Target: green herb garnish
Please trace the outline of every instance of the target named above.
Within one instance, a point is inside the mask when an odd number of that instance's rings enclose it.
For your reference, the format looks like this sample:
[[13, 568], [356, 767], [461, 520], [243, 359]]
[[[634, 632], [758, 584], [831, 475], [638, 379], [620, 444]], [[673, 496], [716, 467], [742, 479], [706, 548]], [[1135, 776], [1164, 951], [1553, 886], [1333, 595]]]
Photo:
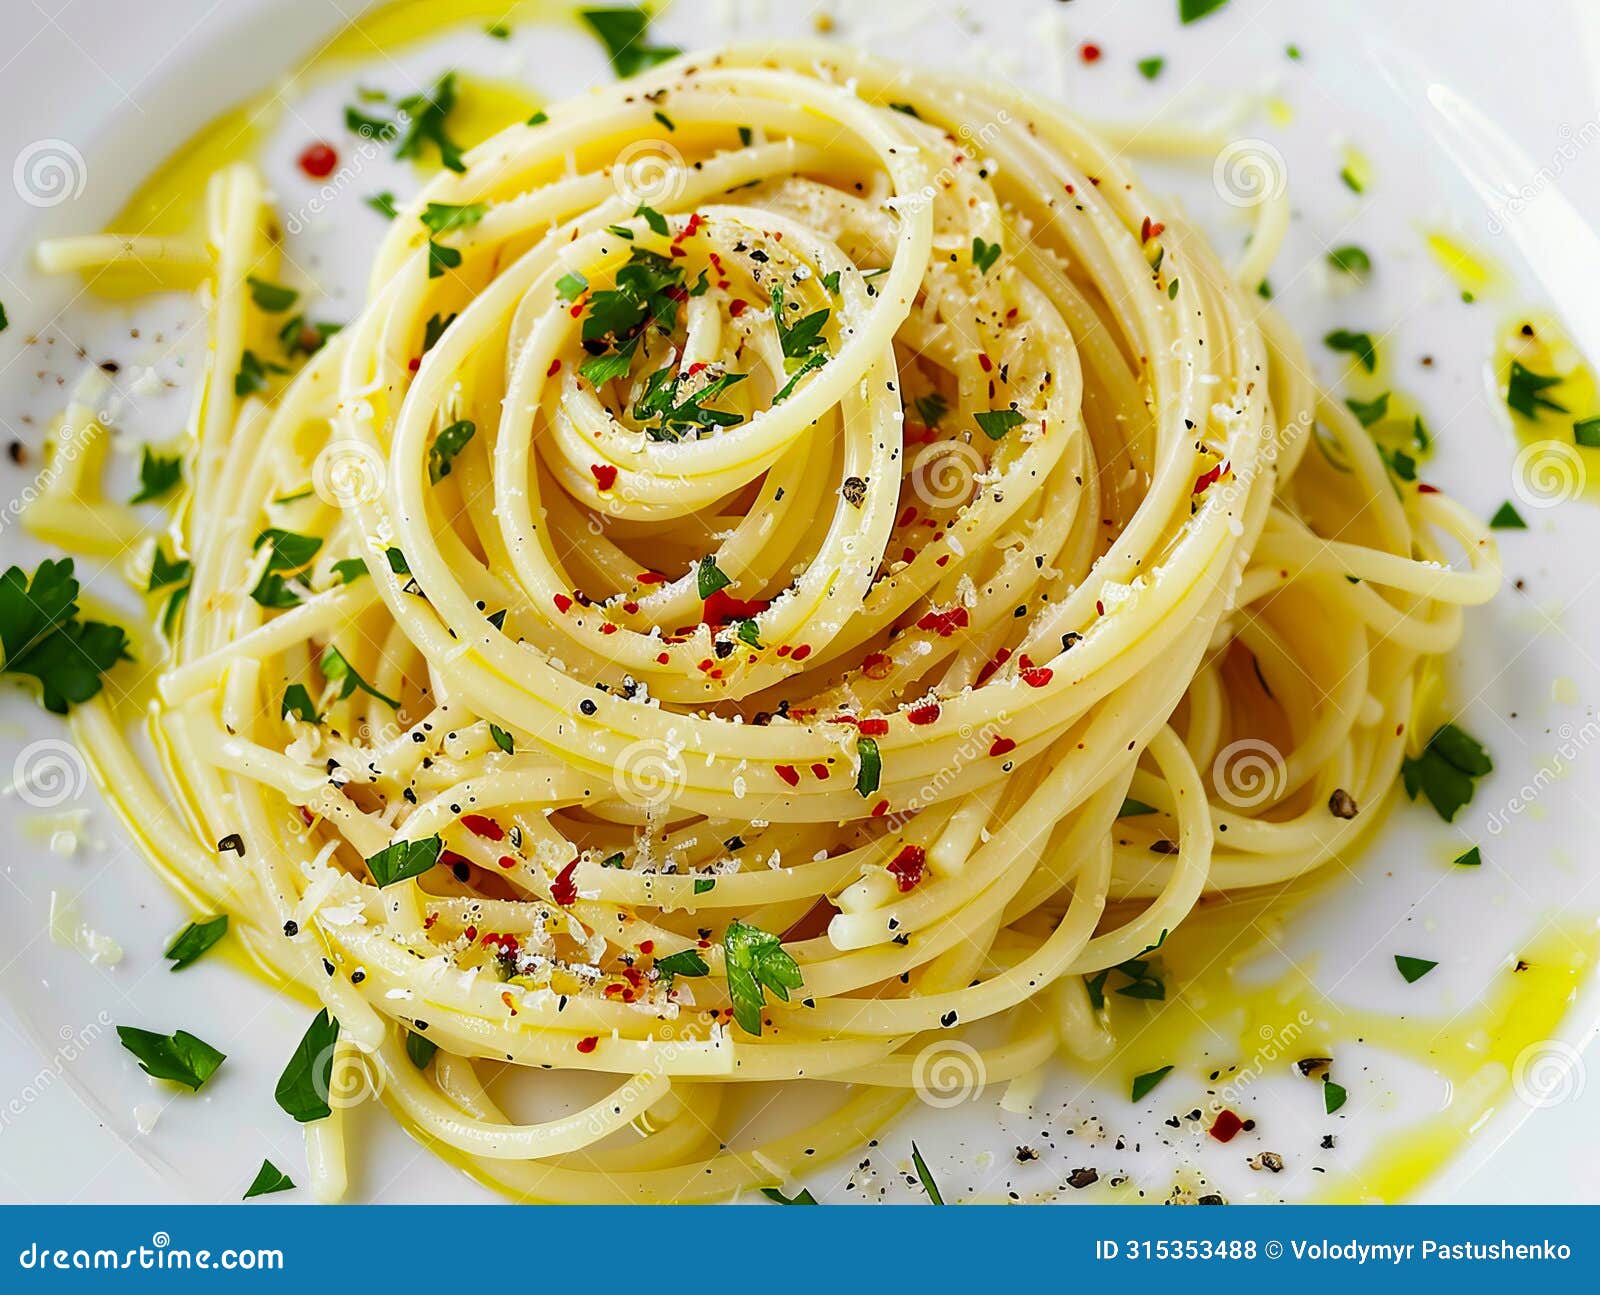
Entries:
[[182, 1030], [166, 1035], [131, 1027], [117, 1026], [117, 1033], [122, 1045], [138, 1060], [141, 1070], [152, 1077], [179, 1083], [197, 1091], [220, 1066], [226, 1056], [197, 1037]]

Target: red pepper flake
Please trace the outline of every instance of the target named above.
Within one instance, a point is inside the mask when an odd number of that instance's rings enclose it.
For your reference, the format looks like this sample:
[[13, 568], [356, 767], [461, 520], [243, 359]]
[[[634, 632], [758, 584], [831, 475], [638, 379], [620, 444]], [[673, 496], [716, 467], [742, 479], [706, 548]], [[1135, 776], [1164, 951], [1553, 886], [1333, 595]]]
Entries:
[[475, 942], [477, 938], [477, 929], [475, 925], [468, 925], [464, 931], [464, 935], [469, 942]]
[[561, 359], [558, 357], [553, 359], [547, 371], [547, 377], [552, 377], [561, 371], [562, 363]]
[[1425, 483], [1418, 483], [1417, 489], [1419, 494], [1432, 494], [1439, 493], [1438, 488]]
[[889, 803], [885, 798], [876, 803], [871, 812], [871, 817], [877, 818], [885, 815], [888, 809]]
[[830, 771], [827, 765], [823, 763], [816, 763], [811, 765], [811, 771], [816, 778], [820, 780], [824, 780], [828, 779], [830, 775]]
[[619, 628], [615, 623], [607, 622], [600, 625], [600, 633], [604, 635], [615, 634]]
[[976, 679], [976, 685], [981, 686], [1010, 658], [1011, 652], [1009, 648], [1002, 647], [993, 660], [985, 665], [980, 671]]
[[933, 723], [940, 717], [941, 709], [939, 702], [930, 701], [915, 706], [906, 712], [906, 717], [911, 724], [920, 726]]
[[1163, 223], [1153, 221], [1149, 216], [1144, 216], [1141, 228], [1141, 241], [1146, 243], [1153, 239], [1159, 237], [1166, 229]]
[[510, 991], [503, 991], [501, 995], [501, 1000], [503, 1004], [509, 1011], [511, 1016], [516, 1016], [518, 1013]]
[[568, 596], [564, 594], [558, 594], [553, 597], [553, 602], [558, 612], [565, 614], [573, 606], [573, 600]]
[[1086, 42], [1081, 45], [1079, 53], [1081, 60], [1086, 64], [1091, 64], [1098, 61], [1102, 55], [1102, 50], [1098, 45], [1090, 42]]
[[418, 356], [410, 359], [408, 363], [409, 372], [415, 373], [419, 371], [422, 357]]
[[639, 944], [638, 948], [641, 954], [649, 955], [653, 953], [654, 945], [653, 941], [647, 939]]
[[743, 600], [728, 594], [726, 589], [720, 589], [704, 600], [702, 623], [719, 627], [732, 621], [751, 618], [766, 610], [770, 604], [768, 600], [758, 599]]
[[792, 654], [793, 661], [800, 661], [809, 656], [812, 650], [809, 644], [802, 644], [795, 647]]
[[459, 864], [467, 864], [471, 862], [466, 857], [447, 849], [442, 851], [439, 861], [441, 865], [452, 868]]
[[657, 655], [657, 662], [660, 664], [665, 665], [670, 662], [670, 654], [666, 652], [662, 652]]
[[991, 746], [988, 754], [992, 757], [999, 757], [1009, 753], [1015, 749], [1016, 745], [1014, 740], [1001, 736], [997, 736]]
[[462, 815], [461, 821], [464, 827], [475, 834], [496, 841], [502, 840], [506, 834], [497, 822], [485, 816], [476, 814]]
[[1220, 479], [1227, 468], [1227, 460], [1215, 465], [1209, 470], [1198, 477], [1195, 483], [1192, 493], [1197, 495]]
[[941, 638], [950, 636], [956, 628], [966, 628], [969, 624], [969, 616], [965, 607], [958, 605], [943, 611], [929, 611], [917, 621], [917, 628], [936, 632]]
[[490, 933], [483, 935], [481, 943], [486, 947], [492, 949], [500, 956], [506, 958], [515, 958], [520, 948], [518, 937], [510, 933]]
[[614, 486], [618, 473], [618, 468], [614, 465], [590, 464], [590, 470], [596, 481], [600, 491], [610, 490]]
[[1097, 614], [1104, 616], [1105, 614], [1105, 608], [1102, 600], [1097, 600], [1096, 603]]
[[1232, 1140], [1244, 1127], [1244, 1121], [1231, 1110], [1224, 1109], [1217, 1116], [1209, 1131], [1210, 1136], [1220, 1142], [1226, 1143]]
[[638, 574], [635, 578], [636, 582], [642, 585], [652, 585], [662, 583], [666, 580], [665, 576], [659, 573], [651, 571], [646, 571]]
[[926, 852], [924, 848], [916, 845], [907, 845], [900, 852], [887, 866], [890, 873], [896, 877], [899, 890], [903, 893], [911, 890], [922, 880], [926, 859]]
[[990, 356], [986, 353], [980, 353], [978, 357], [980, 366], [985, 373], [993, 371], [993, 362]]
[[431, 912], [425, 917], [424, 926], [424, 930], [431, 930], [438, 920], [439, 914], [436, 912]]
[[515, 868], [517, 864], [517, 860], [512, 856], [501, 856], [498, 860], [499, 866], [503, 869], [509, 870]]
[[868, 655], [863, 661], [861, 667], [863, 673], [868, 679], [881, 680], [887, 677], [891, 673], [893, 666], [893, 659], [885, 653], [874, 652]]
[[861, 720], [858, 727], [861, 735], [871, 737], [881, 736], [887, 734], [889, 726], [886, 718], [868, 718]]
[[1022, 681], [1030, 687], [1041, 688], [1047, 685], [1053, 677], [1053, 670], [1048, 667], [1032, 667], [1021, 670], [1020, 675]]
[[338, 155], [332, 147], [325, 142], [317, 141], [306, 147], [299, 156], [298, 165], [305, 174], [313, 178], [322, 179], [331, 174], [338, 164]]
[[579, 860], [575, 858], [561, 870], [551, 885], [552, 898], [561, 906], [567, 907], [576, 901], [578, 894], [574, 876]]
[[775, 770], [779, 777], [792, 787], [797, 786], [800, 780], [800, 776], [797, 770], [791, 765], [776, 765]]
[[594, 1052], [598, 1042], [598, 1036], [588, 1036], [579, 1040], [576, 1045], [578, 1051], [583, 1054], [588, 1054]]
[[938, 557], [935, 562], [935, 565], [942, 568], [949, 562], [950, 554], [946, 553]]
[[729, 303], [729, 314], [731, 318], [736, 318], [743, 314], [748, 307], [748, 302], [741, 298], [737, 298]]

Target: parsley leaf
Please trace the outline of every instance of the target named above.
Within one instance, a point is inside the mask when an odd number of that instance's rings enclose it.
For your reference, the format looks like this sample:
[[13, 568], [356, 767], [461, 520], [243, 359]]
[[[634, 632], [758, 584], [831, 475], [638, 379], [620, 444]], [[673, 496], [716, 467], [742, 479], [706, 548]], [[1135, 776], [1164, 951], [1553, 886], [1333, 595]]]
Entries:
[[413, 1031], [408, 1031], [405, 1046], [408, 1058], [417, 1069], [425, 1069], [438, 1050], [438, 1046], [424, 1036]]
[[340, 700], [347, 699], [358, 689], [398, 710], [400, 702], [381, 693], [364, 680], [338, 649], [330, 643], [325, 649], [319, 661], [319, 668], [327, 681], [341, 683]]
[[735, 919], [727, 928], [724, 938], [725, 964], [729, 990], [736, 1022], [747, 1034], [760, 1035], [762, 1026], [762, 1010], [766, 1002], [765, 991], [770, 990], [782, 1001], [789, 1001], [789, 990], [802, 988], [803, 978], [797, 963], [782, 947], [779, 937]]
[[1139, 60], [1137, 64], [1138, 71], [1148, 80], [1154, 80], [1159, 76], [1164, 67], [1165, 59], [1159, 56]]
[[395, 219], [398, 213], [394, 194], [390, 191], [383, 191], [365, 199], [365, 204], [389, 220]]
[[784, 295], [781, 286], [774, 284], [770, 290], [773, 313], [787, 370], [792, 373], [797, 365], [826, 344], [820, 332], [831, 314], [826, 306], [790, 325], [786, 317]]
[[166, 586], [179, 583], [187, 579], [191, 573], [192, 565], [189, 559], [168, 560], [159, 542], [155, 548], [146, 592], [153, 592]]
[[309, 692], [303, 684], [295, 683], [286, 688], [280, 707], [280, 718], [286, 718], [291, 715], [307, 723], [316, 724], [321, 723], [321, 717], [316, 710]]
[[491, 737], [495, 744], [500, 750], [509, 755], [515, 754], [515, 744], [514, 739], [510, 733], [491, 722], [489, 726]]
[[1460, 808], [1471, 800], [1475, 790], [1475, 780], [1489, 773], [1493, 766], [1487, 751], [1475, 740], [1454, 724], [1446, 724], [1437, 729], [1418, 757], [1403, 759], [1401, 769], [1403, 786], [1409, 798], [1415, 800], [1419, 793], [1425, 796], [1444, 820], [1450, 822]]
[[934, 391], [915, 400], [914, 405], [924, 425], [931, 429], [936, 427], [948, 411], [948, 402], [939, 392]]
[[228, 927], [228, 918], [226, 913], [197, 923], [192, 921], [171, 941], [163, 956], [174, 961], [169, 970], [176, 972], [189, 966], [222, 938]]
[[1387, 390], [1368, 402], [1354, 398], [1347, 398], [1346, 403], [1363, 427], [1370, 427], [1387, 416], [1390, 394]]
[[1131, 1089], [1131, 1100], [1135, 1102], [1139, 1101], [1157, 1086], [1172, 1070], [1173, 1066], [1169, 1064], [1160, 1067], [1153, 1071], [1138, 1075], [1132, 1080]]
[[1492, 529], [1527, 529], [1527, 524], [1514, 507], [1510, 501], [1505, 501], [1493, 516], [1489, 524]]
[[432, 142], [438, 150], [442, 166], [458, 173], [466, 171], [460, 150], [449, 137], [446, 128], [447, 119], [456, 102], [454, 72], [447, 72], [440, 77], [431, 91], [405, 98], [399, 102], [399, 108], [409, 116], [410, 125], [396, 150], [396, 158], [420, 158], [424, 142]]
[[626, 78], [666, 61], [682, 51], [672, 47], [646, 44], [649, 14], [639, 8], [615, 7], [580, 11], [579, 17], [605, 45], [611, 65], [619, 77]]
[[268, 1160], [264, 1159], [260, 1169], [242, 1199], [248, 1200], [254, 1197], [294, 1189], [295, 1185], [291, 1179]]
[[246, 280], [250, 287], [252, 300], [257, 307], [267, 313], [281, 313], [291, 308], [298, 299], [299, 293], [292, 289], [249, 275]]
[[875, 739], [868, 737], [862, 737], [857, 740], [858, 766], [856, 789], [861, 796], [866, 797], [876, 792], [880, 786], [881, 776], [881, 755]]
[[434, 241], [430, 239], [427, 244], [428, 268], [428, 279], [442, 277], [445, 270], [458, 268], [462, 263], [463, 257], [460, 250]]
[[1332, 1114], [1339, 1110], [1346, 1102], [1348, 1094], [1345, 1088], [1329, 1079], [1324, 1079], [1325, 1113]]
[[662, 975], [670, 979], [678, 976], [693, 977], [702, 977], [709, 974], [709, 967], [697, 949], [692, 947], [655, 960], [654, 967]]
[[459, 420], [442, 429], [437, 435], [429, 451], [428, 464], [430, 483], [436, 485], [444, 478], [451, 474], [454, 460], [475, 434], [475, 424], [467, 420]]
[[380, 889], [400, 881], [424, 875], [437, 863], [442, 849], [442, 840], [437, 834], [420, 840], [395, 842], [366, 859], [367, 866]]
[[77, 619], [79, 587], [71, 558], [42, 562], [30, 580], [20, 567], [13, 566], [0, 575], [0, 645], [4, 651], [4, 673], [30, 676], [40, 681], [44, 706], [53, 713], [66, 714], [69, 705], [87, 701], [102, 690], [101, 676], [120, 660], [129, 658], [127, 634], [118, 626]]
[[183, 464], [181, 455], [164, 456], [154, 453], [148, 444], [142, 450], [140, 470], [140, 489], [129, 501], [134, 504], [152, 501], [160, 498], [178, 485], [182, 481]]
[[263, 361], [249, 349], [242, 351], [240, 367], [235, 376], [234, 389], [236, 397], [241, 398], [264, 391], [269, 384], [269, 375], [288, 373], [288, 368], [272, 362]]
[[465, 230], [477, 225], [487, 213], [488, 205], [482, 202], [460, 205], [454, 205], [429, 202], [420, 218], [422, 224], [433, 234], [441, 234], [454, 230]]
[[1509, 372], [1506, 396], [1506, 403], [1511, 409], [1529, 419], [1537, 418], [1539, 408], [1563, 414], [1567, 412], [1567, 408], [1541, 393], [1560, 384], [1561, 378], [1557, 376], [1540, 374], [1528, 369], [1516, 361], [1512, 361]]
[[1187, 24], [1197, 21], [1224, 6], [1228, 0], [1179, 0], [1179, 15], [1181, 23]]
[[1414, 983], [1419, 979], [1437, 966], [1437, 962], [1403, 955], [1395, 955], [1394, 960], [1397, 968], [1407, 983]]
[[972, 258], [974, 264], [981, 274], [986, 275], [998, 259], [1001, 253], [1001, 246], [997, 243], [991, 244], [986, 242], [980, 237], [974, 237], [972, 247]]
[[1347, 245], [1330, 251], [1325, 259], [1334, 269], [1353, 276], [1362, 276], [1371, 273], [1372, 263], [1369, 254], [1361, 247], [1354, 245]]
[[117, 1026], [117, 1033], [122, 1045], [138, 1060], [141, 1070], [152, 1077], [182, 1084], [197, 1091], [220, 1066], [226, 1056], [197, 1037], [182, 1030], [166, 1035], [131, 1027]]
[[979, 427], [989, 439], [997, 441], [1003, 438], [1008, 432], [1026, 421], [1025, 415], [1014, 409], [978, 412], [974, 415]]
[[1369, 334], [1342, 329], [1337, 329], [1324, 336], [1324, 342], [1330, 349], [1353, 354], [1365, 370], [1370, 373], [1374, 371], [1377, 363], [1377, 354], [1375, 346]]
[[277, 1082], [275, 1096], [278, 1105], [298, 1122], [307, 1123], [328, 1117], [331, 1113], [329, 1102], [335, 1046], [339, 1035], [339, 1022], [324, 1008], [314, 1017]]
[[702, 600], [707, 599], [717, 592], [732, 585], [732, 579], [717, 565], [714, 555], [706, 554], [697, 566], [697, 594]]
[[917, 1175], [932, 1204], [941, 1206], [945, 1203], [935, 1181], [914, 1141], [911, 1146], [914, 1165]]
[[272, 550], [267, 566], [266, 571], [297, 571], [309, 564], [321, 548], [322, 540], [318, 537], [306, 535], [277, 528], [269, 528], [259, 532], [252, 545], [252, 551], [259, 551], [263, 545], [270, 544]]
[[765, 1197], [781, 1205], [817, 1205], [818, 1203], [808, 1189], [803, 1188], [793, 1197], [785, 1196], [779, 1188], [770, 1187], [760, 1189]]

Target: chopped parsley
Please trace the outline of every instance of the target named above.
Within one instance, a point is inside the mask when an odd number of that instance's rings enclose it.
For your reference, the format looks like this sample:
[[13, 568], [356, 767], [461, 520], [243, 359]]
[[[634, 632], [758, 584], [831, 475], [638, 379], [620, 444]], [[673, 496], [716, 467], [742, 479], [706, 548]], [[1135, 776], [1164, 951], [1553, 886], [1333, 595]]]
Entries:
[[799, 364], [809, 359], [813, 353], [826, 347], [821, 331], [831, 315], [829, 309], [824, 307], [807, 315], [791, 325], [786, 317], [784, 294], [781, 286], [774, 284], [771, 289], [773, 316], [788, 371], [793, 374]]
[[1482, 862], [1480, 846], [1473, 846], [1453, 860], [1453, 864], [1457, 866], [1481, 866]]
[[424, 875], [437, 863], [442, 850], [442, 839], [437, 834], [420, 840], [395, 842], [366, 859], [368, 869], [380, 889], [404, 880]]
[[632, 410], [634, 418], [643, 422], [659, 422], [658, 426], [645, 429], [654, 440], [679, 440], [688, 430], [738, 425], [742, 420], [741, 415], [731, 412], [705, 408], [705, 403], [716, 398], [729, 388], [745, 379], [746, 374], [721, 374], [681, 401], [676, 399], [681, 377], [670, 368], [662, 368], [648, 378], [645, 391]]
[[948, 402], [939, 392], [935, 391], [914, 400], [914, 404], [923, 425], [931, 429], [936, 427], [948, 411]]
[[1560, 413], [1568, 412], [1566, 407], [1542, 394], [1562, 381], [1559, 376], [1538, 374], [1513, 359], [1510, 366], [1506, 394], [1506, 403], [1511, 409], [1529, 419], [1537, 418], [1539, 409]]
[[488, 212], [488, 205], [482, 202], [460, 205], [445, 204], [429, 202], [420, 218], [422, 224], [433, 234], [441, 234], [454, 230], [464, 230], [477, 226]]
[[879, 789], [881, 778], [881, 756], [876, 740], [869, 737], [860, 737], [857, 742], [858, 764], [858, 772], [855, 786], [858, 793], [864, 797], [870, 796]]
[[342, 684], [339, 695], [340, 700], [348, 698], [358, 689], [398, 710], [398, 701], [383, 694], [366, 682], [331, 642], [324, 650], [319, 661], [319, 667], [326, 680]]
[[1600, 416], [1575, 422], [1573, 426], [1575, 444], [1580, 447], [1587, 448], [1600, 448]]
[[765, 1187], [760, 1190], [764, 1196], [778, 1204], [787, 1206], [798, 1205], [817, 1205], [818, 1203], [808, 1189], [803, 1188], [793, 1197], [785, 1196], [779, 1188], [773, 1187]]
[[989, 439], [997, 441], [1001, 439], [1011, 430], [1025, 422], [1026, 418], [1021, 412], [1014, 409], [978, 412], [974, 416], [979, 427]]
[[1172, 1065], [1168, 1064], [1146, 1073], [1134, 1077], [1131, 1086], [1131, 1101], [1138, 1102], [1157, 1086], [1173, 1069]]
[[280, 718], [286, 718], [292, 715], [304, 722], [312, 724], [319, 724], [321, 720], [309, 692], [303, 684], [296, 683], [289, 685], [286, 689], [280, 705]]
[[271, 550], [266, 571], [298, 571], [311, 562], [321, 547], [323, 541], [318, 537], [298, 533], [277, 528], [269, 528], [260, 532], [253, 541], [252, 551], [258, 551], [265, 545], [270, 545]]
[[401, 99], [398, 106], [409, 118], [409, 127], [396, 150], [396, 157], [402, 159], [421, 157], [424, 143], [431, 143], [437, 148], [442, 166], [457, 173], [465, 172], [461, 151], [449, 137], [446, 127], [447, 120], [456, 103], [455, 72], [445, 72], [430, 91]]
[[1445, 724], [1434, 733], [1418, 757], [1403, 759], [1401, 769], [1403, 786], [1409, 798], [1414, 800], [1423, 794], [1445, 821], [1451, 821], [1458, 810], [1473, 798], [1476, 780], [1492, 772], [1492, 761], [1484, 747], [1454, 724]]
[[779, 937], [736, 920], [729, 924], [724, 937], [725, 967], [735, 1020], [744, 1031], [752, 1035], [760, 1035], [762, 1026], [762, 1011], [766, 1003], [765, 992], [770, 989], [781, 1001], [788, 1002], [790, 990], [802, 988], [803, 978], [797, 963], [782, 947]]
[[468, 420], [459, 420], [440, 430], [428, 454], [428, 468], [430, 483], [436, 485], [444, 478], [451, 475], [454, 460], [475, 435], [475, 424]]
[[278, 1105], [299, 1123], [308, 1123], [328, 1117], [331, 1113], [329, 1102], [335, 1047], [339, 1034], [339, 1022], [324, 1008], [312, 1020], [276, 1084], [275, 1097]]
[[1001, 254], [1001, 246], [997, 243], [991, 244], [986, 242], [980, 237], [974, 237], [972, 247], [972, 258], [975, 266], [981, 274], [986, 275], [996, 262]]
[[1369, 254], [1361, 247], [1354, 245], [1347, 245], [1330, 251], [1325, 260], [1335, 269], [1352, 276], [1363, 276], [1371, 272], [1372, 264]]
[[383, 191], [365, 199], [365, 204], [386, 218], [392, 220], [396, 218], [398, 211], [395, 200], [395, 195], [390, 191]]
[[183, 464], [181, 455], [164, 456], [156, 453], [146, 444], [142, 451], [140, 470], [140, 488], [129, 501], [135, 504], [157, 500], [176, 487], [182, 480]]
[[937, 1205], [945, 1205], [938, 1187], [921, 1154], [914, 1141], [912, 1147], [913, 1162], [918, 1178], [927, 1194], [931, 1203]]
[[226, 913], [200, 921], [187, 924], [170, 943], [163, 956], [172, 960], [173, 964], [169, 969], [174, 972], [184, 969], [193, 963], [222, 938], [228, 929], [228, 918]]
[[706, 554], [697, 566], [697, 594], [703, 601], [719, 591], [732, 585], [732, 579], [717, 565], [714, 555]]
[[709, 974], [709, 967], [697, 949], [692, 947], [655, 960], [654, 967], [663, 976], [669, 979], [679, 976], [692, 977], [702, 977]]
[[291, 308], [298, 299], [299, 293], [292, 289], [249, 275], [246, 280], [250, 287], [252, 300], [257, 307], [267, 313], [282, 313]]
[[269, 361], [264, 361], [251, 350], [242, 351], [240, 367], [235, 376], [234, 389], [236, 397], [241, 398], [264, 391], [269, 384], [269, 375], [288, 373], [288, 368]]
[[1119, 810], [1118, 817], [1129, 817], [1153, 814], [1158, 812], [1157, 808], [1127, 796]]
[[117, 1026], [117, 1033], [122, 1045], [138, 1060], [141, 1070], [152, 1077], [178, 1083], [197, 1091], [216, 1071], [225, 1059], [225, 1055], [197, 1037], [182, 1030], [166, 1035], [132, 1027]]
[[506, 730], [491, 722], [489, 726], [491, 737], [496, 747], [508, 755], [515, 755], [515, 741], [511, 734]]
[[146, 592], [154, 592], [162, 588], [180, 583], [190, 577], [192, 566], [189, 559], [168, 560], [159, 541], [154, 550], [151, 569], [147, 584]]
[[1527, 524], [1509, 500], [1500, 506], [1491, 519], [1489, 524], [1492, 529], [1527, 529]]
[[255, 1197], [294, 1189], [295, 1185], [291, 1179], [268, 1160], [264, 1159], [258, 1173], [245, 1193], [243, 1199], [247, 1200]]
[[1376, 348], [1369, 334], [1342, 329], [1337, 329], [1327, 334], [1324, 338], [1325, 345], [1336, 351], [1349, 353], [1355, 356], [1365, 370], [1370, 373], [1375, 371], [1377, 360]]
[[1323, 1088], [1325, 1105], [1325, 1113], [1332, 1114], [1338, 1111], [1346, 1102], [1348, 1094], [1344, 1087], [1327, 1078], [1324, 1082]]
[[1437, 966], [1438, 962], [1402, 955], [1395, 955], [1394, 960], [1397, 968], [1407, 983], [1414, 983]]
[[1179, 0], [1178, 7], [1180, 23], [1189, 24], [1199, 20], [1224, 6], [1228, 0]]
[[588, 279], [581, 274], [573, 272], [562, 275], [557, 281], [555, 286], [560, 299], [567, 302], [575, 301], [588, 287]]
[[102, 690], [102, 675], [119, 661], [129, 657], [127, 633], [118, 626], [79, 619], [77, 601], [79, 589], [72, 558], [42, 561], [31, 579], [16, 565], [0, 574], [0, 646], [4, 652], [3, 673], [38, 679], [45, 708], [64, 715], [70, 705], [88, 701]]
[[1137, 64], [1138, 71], [1148, 80], [1154, 81], [1161, 73], [1164, 67], [1165, 59], [1159, 56], [1155, 56], [1139, 60]]
[[446, 270], [458, 268], [462, 263], [463, 257], [460, 250], [429, 239], [427, 245], [428, 268], [427, 272], [430, 279], [442, 276]]
[[1347, 398], [1346, 403], [1363, 427], [1370, 427], [1387, 417], [1390, 393], [1386, 391], [1369, 401], [1365, 401], [1354, 398]]
[[407, 1056], [418, 1070], [425, 1069], [438, 1050], [438, 1046], [424, 1036], [413, 1031], [408, 1031], [405, 1046]]
[[681, 52], [675, 47], [651, 45], [646, 40], [650, 16], [643, 9], [627, 7], [581, 10], [579, 16], [605, 46], [612, 68], [619, 77], [626, 78], [671, 59]]

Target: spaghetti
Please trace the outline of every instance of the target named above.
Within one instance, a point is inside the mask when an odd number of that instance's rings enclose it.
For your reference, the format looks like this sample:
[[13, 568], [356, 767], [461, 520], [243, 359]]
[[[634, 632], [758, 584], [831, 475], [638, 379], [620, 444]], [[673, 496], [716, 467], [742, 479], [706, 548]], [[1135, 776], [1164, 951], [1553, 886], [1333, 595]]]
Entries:
[[[1346, 850], [1397, 776], [1423, 664], [1458, 641], [1463, 610], [1496, 590], [1496, 550], [1484, 527], [1444, 495], [1398, 483], [1351, 412], [1318, 392], [1295, 340], [1253, 289], [1284, 228], [1282, 197], [1269, 197], [1241, 281], [1093, 135], [1060, 109], [825, 46], [790, 45], [685, 56], [492, 137], [402, 208], [374, 258], [368, 306], [271, 399], [235, 380], [277, 327], [250, 292], [278, 255], [261, 179], [246, 165], [219, 172], [209, 191], [209, 367], [196, 405], [179, 531], [192, 572], [150, 718], [157, 763], [147, 768], [108, 698], [77, 707], [72, 722], [132, 832], [199, 910], [226, 910], [260, 959], [338, 1021], [335, 1069], [361, 1063], [413, 1130], [518, 1198], [573, 1201], [708, 1200], [783, 1182], [799, 1165], [854, 1149], [921, 1086], [929, 1050], [959, 1040], [989, 1083], [1029, 1084], [1053, 1054], [1102, 1059], [1113, 1045], [1086, 979], [1156, 947], [1207, 892], [1283, 882]], [[514, 1120], [486, 1087], [504, 1068], [570, 1072], [585, 1097], [540, 1123]], [[739, 1131], [779, 1090], [808, 1089], [806, 1127], [751, 1146]], [[343, 1189], [342, 1112], [306, 1124], [320, 1195]], [[109, 240], [116, 256], [192, 278], [195, 249]], [[71, 477], [35, 507], [36, 527], [70, 526]], [[82, 269], [95, 248], [55, 244], [51, 263]]]

